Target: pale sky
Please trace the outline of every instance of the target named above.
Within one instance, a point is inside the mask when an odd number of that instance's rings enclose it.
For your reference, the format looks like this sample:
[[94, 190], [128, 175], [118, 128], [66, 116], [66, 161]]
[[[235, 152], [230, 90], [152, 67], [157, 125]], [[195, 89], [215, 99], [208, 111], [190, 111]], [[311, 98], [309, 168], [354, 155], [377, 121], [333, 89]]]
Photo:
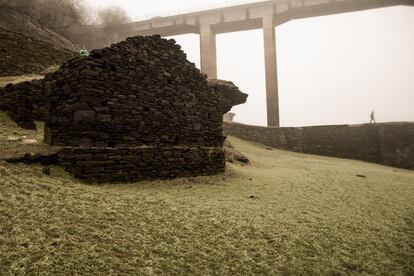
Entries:
[[[414, 121], [414, 7], [394, 7], [388, 8], [291, 21], [276, 28], [278, 65], [280, 114], [282, 126], [294, 126], [365, 123], [369, 121], [370, 111], [375, 110], [377, 121]], [[247, 103], [232, 109], [236, 114], [235, 121], [249, 124], [266, 125], [263, 37], [261, 30], [231, 33], [217, 35], [218, 78], [233, 81], [241, 90], [249, 95]], [[230, 1], [188, 0], [87, 0], [93, 6], [117, 5], [126, 9], [132, 17], [154, 16], [157, 12], [163, 15], [181, 10], [190, 10], [216, 6], [223, 3], [228, 5]], [[187, 54], [189, 59], [199, 67], [200, 60], [198, 35], [191, 34], [174, 37]], [[238, 2], [256, 2], [254, 1], [234, 1]]]

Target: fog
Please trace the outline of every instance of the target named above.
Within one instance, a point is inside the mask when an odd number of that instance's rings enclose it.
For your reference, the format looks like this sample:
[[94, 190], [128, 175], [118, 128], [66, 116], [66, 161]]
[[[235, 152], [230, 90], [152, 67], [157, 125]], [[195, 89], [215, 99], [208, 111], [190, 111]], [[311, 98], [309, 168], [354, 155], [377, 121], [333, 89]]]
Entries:
[[[387, 8], [291, 21], [276, 28], [281, 126], [290, 126], [363, 123], [368, 122], [370, 111], [375, 110], [377, 122], [396, 121], [414, 121], [414, 7], [400, 7]], [[266, 116], [263, 38], [261, 30], [241, 32], [217, 35], [218, 77], [227, 80], [231, 80], [240, 87], [242, 91], [249, 94], [247, 103], [232, 109], [236, 114], [235, 120], [244, 123], [262, 125], [266, 125]], [[154, 0], [150, 1], [120, 0], [88, 0], [93, 7], [115, 4], [125, 8], [132, 17], [152, 17], [157, 11], [163, 15], [178, 9], [194, 9], [199, 6], [217, 5], [218, 1], [192, 0], [190, 5], [188, 0]], [[189, 59], [199, 67], [200, 60], [198, 35], [191, 34], [174, 37], [187, 54]]]

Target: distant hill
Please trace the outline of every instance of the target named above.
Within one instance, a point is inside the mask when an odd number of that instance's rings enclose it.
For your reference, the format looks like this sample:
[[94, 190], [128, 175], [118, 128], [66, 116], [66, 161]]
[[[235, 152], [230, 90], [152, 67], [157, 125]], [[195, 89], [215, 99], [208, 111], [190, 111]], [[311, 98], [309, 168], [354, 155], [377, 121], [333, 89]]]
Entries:
[[22, 14], [12, 9], [2, 7], [0, 10], [0, 76], [17, 76], [27, 74], [37, 74], [52, 66], [61, 64], [66, 60], [75, 56], [79, 48], [76, 44], [62, 36], [42, 26], [36, 22], [30, 17]]

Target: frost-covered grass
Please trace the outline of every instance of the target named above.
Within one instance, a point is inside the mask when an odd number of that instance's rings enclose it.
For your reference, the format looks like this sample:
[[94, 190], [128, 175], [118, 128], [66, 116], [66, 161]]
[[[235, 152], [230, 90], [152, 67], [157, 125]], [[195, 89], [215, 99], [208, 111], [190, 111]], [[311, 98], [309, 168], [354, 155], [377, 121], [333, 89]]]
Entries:
[[[306, 155], [276, 150], [267, 150], [263, 146], [231, 137], [231, 142], [251, 160], [252, 166], [229, 164], [225, 174], [215, 176], [126, 184], [91, 186], [72, 178], [60, 168], [52, 167], [50, 176], [42, 174], [41, 166], [13, 165], [0, 162], [0, 275], [49, 275], [97, 275], [120, 274], [145, 275], [344, 275], [414, 275], [414, 172], [356, 161]], [[11, 124], [1, 123], [0, 129], [1, 136], [16, 131]]]
[[[38, 152], [47, 150], [47, 146], [43, 142], [43, 122], [36, 122], [37, 127], [37, 131], [25, 130], [20, 128], [7, 116], [5, 112], [0, 112], [0, 160], [4, 158], [26, 153], [27, 152]], [[19, 141], [9, 141], [10, 137], [20, 138], [21, 140], [25, 137], [29, 139], [35, 139], [39, 141], [39, 143], [32, 145], [26, 145]]]

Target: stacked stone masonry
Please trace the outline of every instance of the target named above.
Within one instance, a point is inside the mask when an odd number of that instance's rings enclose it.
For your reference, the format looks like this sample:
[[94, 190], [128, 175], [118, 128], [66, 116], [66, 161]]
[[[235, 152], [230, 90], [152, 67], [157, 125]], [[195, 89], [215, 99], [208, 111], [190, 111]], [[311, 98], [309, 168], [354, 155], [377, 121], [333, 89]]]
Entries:
[[153, 37], [136, 37], [104, 49], [94, 51], [89, 58], [78, 58], [65, 63], [55, 75], [48, 100], [51, 111], [46, 121], [47, 127], [51, 130], [46, 137], [51, 144], [62, 146], [82, 146], [115, 147], [148, 145], [167, 146], [185, 144], [190, 145], [219, 146], [223, 143], [221, 122], [223, 113], [221, 108], [218, 94], [208, 87], [206, 79], [193, 64], [187, 61], [184, 53], [174, 41]]
[[298, 128], [288, 127], [276, 128], [278, 127], [266, 127], [247, 125], [231, 122], [224, 122], [224, 131], [225, 134], [260, 143], [273, 147], [298, 152], [343, 158], [355, 159], [409, 169], [414, 169], [414, 123], [395, 123], [352, 125], [315, 126]]
[[11, 83], [0, 90], [0, 110], [7, 111], [9, 115], [20, 127], [30, 129], [35, 128], [34, 120], [44, 121], [46, 110], [44, 99], [44, 86], [45, 80], [34, 80], [30, 82], [24, 82], [13, 85]]
[[223, 150], [219, 148], [195, 147], [143, 147], [121, 148], [87, 148], [83, 147], [67, 148], [60, 151], [58, 160], [59, 164], [66, 167], [75, 177], [91, 181], [102, 182], [129, 182], [137, 179], [142, 180], [146, 179], [171, 178], [186, 176], [209, 175], [224, 171], [225, 165], [225, 161], [223, 158]]
[[[93, 51], [88, 58], [76, 58], [67, 62], [54, 74], [46, 93], [47, 114], [45, 124], [45, 141], [54, 146], [66, 147], [59, 155], [59, 162], [76, 176], [101, 181], [126, 181], [136, 179], [212, 174], [224, 171], [225, 164], [223, 150], [222, 117], [233, 105], [245, 102], [248, 95], [237, 95], [238, 89], [231, 83], [219, 81], [210, 86], [207, 81], [207, 77], [186, 59], [186, 55], [174, 41], [155, 36], [131, 38], [107, 48]], [[219, 92], [224, 87], [235, 90], [225, 95]]]

